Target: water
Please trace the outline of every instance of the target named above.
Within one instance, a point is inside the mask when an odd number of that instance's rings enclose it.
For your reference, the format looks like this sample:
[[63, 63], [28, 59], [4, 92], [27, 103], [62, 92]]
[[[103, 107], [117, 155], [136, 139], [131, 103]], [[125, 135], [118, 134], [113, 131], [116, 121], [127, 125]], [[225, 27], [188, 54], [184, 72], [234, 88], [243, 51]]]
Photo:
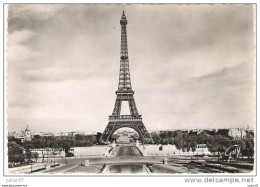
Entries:
[[123, 173], [127, 174], [126, 173], [130, 174], [143, 173], [147, 173], [146, 168], [145, 170], [145, 165], [133, 164], [126, 164], [122, 165], [110, 165], [106, 167], [108, 167], [106, 172], [109, 173]]

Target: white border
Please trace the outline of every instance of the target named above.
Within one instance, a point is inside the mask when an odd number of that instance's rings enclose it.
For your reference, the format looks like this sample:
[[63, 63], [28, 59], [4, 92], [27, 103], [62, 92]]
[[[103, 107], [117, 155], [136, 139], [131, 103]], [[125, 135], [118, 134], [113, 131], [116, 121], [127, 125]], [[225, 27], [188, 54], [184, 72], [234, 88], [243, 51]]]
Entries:
[[[183, 177], [139, 177], [122, 177], [75, 177], [57, 177], [23, 177], [23, 183], [10, 183], [15, 185], [24, 184], [28, 184], [28, 186], [55, 186], [59, 185], [66, 186], [93, 186], [91, 185], [100, 186], [107, 186], [111, 185], [115, 186], [116, 184], [126, 186], [131, 186], [135, 185], [139, 186], [143, 185], [148, 186], [158, 186], [164, 185], [171, 186], [188, 185], [184, 183]], [[64, 0], [60, 1], [56, 0], [56, 1], [47, 0], [45, 1], [29, 0], [22, 2], [18, 2], [15, 0], [5, 0], [2, 2], [1, 15], [3, 15], [3, 4], [6, 3], [121, 3], [179, 3], [183, 4], [188, 3], [223, 3], [227, 4], [234, 3], [257, 3], [257, 1], [240, 1], [236, 0], [223, 1], [211, 2], [203, 0], [199, 1], [189, 1], [185, 0], [181, 1], [157, 1], [153, 0], [147, 1], [132, 1], [128, 0], [122, 1], [113, 1], [107, 2], [100, 0], [93, 1], [79, 0], [72, 1]], [[1, 180], [1, 184], [5, 184], [6, 177], [3, 177], [3, 163], [1, 159]], [[220, 185], [229, 186], [229, 183], [221, 183], [223, 184], [216, 183], [208, 184], [204, 183], [204, 185], [218, 186]], [[5, 98], [5, 122], [7, 118], [7, 112], [6, 107], [7, 103]], [[189, 184], [195, 186], [203, 186], [203, 184], [198, 183]], [[237, 184], [234, 186], [247, 186], [247, 184], [240, 183], [239, 185]], [[6, 138], [6, 131], [2, 132], [4, 128], [0, 128], [2, 133]], [[0, 76], [2, 81], [0, 81], [3, 85], [3, 76]], [[255, 179], [255, 184], [259, 183], [259, 180]], [[1, 115], [3, 115], [3, 107], [1, 108]], [[0, 22], [3, 26], [3, 17]], [[1, 74], [3, 71], [3, 66], [1, 66]], [[3, 138], [1, 138], [1, 143], [3, 146]], [[259, 126], [256, 133], [259, 134]], [[1, 149], [1, 153], [3, 156], [3, 149]], [[0, 90], [3, 96], [3, 89]], [[3, 105], [3, 101], [1, 98], [1, 104]], [[1, 39], [3, 45], [3, 37]], [[9, 179], [14, 177], [7, 177]], [[7, 24], [5, 21], [5, 27]], [[4, 68], [6, 69], [6, 63]], [[257, 147], [257, 141], [255, 145]], [[20, 178], [19, 176], [14, 178]], [[2, 36], [3, 36], [3, 30], [2, 31]], [[257, 71], [259, 68], [258, 64]], [[258, 160], [257, 165], [259, 165]], [[257, 85], [259, 80], [258, 78]], [[257, 110], [257, 114], [259, 113]], [[7, 34], [7, 32], [4, 33]]]

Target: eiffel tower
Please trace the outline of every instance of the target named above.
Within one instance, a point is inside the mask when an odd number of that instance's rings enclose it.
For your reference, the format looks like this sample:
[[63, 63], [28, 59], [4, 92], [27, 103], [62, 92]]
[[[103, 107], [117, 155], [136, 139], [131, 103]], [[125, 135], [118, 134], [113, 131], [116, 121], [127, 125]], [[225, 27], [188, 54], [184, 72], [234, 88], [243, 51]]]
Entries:
[[[121, 42], [120, 63], [120, 67], [119, 82], [118, 89], [116, 92], [117, 97], [112, 115], [109, 116], [109, 121], [100, 139], [105, 142], [109, 141], [112, 134], [117, 130], [121, 128], [126, 127], [131, 128], [138, 132], [140, 140], [144, 140], [144, 138], [150, 138], [150, 136], [144, 125], [142, 121], [142, 116], [138, 112], [134, 99], [134, 91], [132, 90], [130, 77], [129, 64], [128, 52], [127, 41], [127, 33], [126, 29], [127, 21], [124, 10], [120, 21], [121, 27]], [[130, 111], [130, 115], [120, 115], [122, 101], [128, 101]]]

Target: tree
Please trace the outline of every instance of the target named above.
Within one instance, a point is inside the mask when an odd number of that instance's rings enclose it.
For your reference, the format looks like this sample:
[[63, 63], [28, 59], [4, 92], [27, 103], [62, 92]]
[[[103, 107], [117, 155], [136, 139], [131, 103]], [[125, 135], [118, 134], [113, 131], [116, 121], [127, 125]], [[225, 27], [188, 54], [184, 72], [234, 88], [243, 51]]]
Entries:
[[168, 139], [165, 139], [165, 138], [161, 140], [161, 144], [165, 145], [169, 144], [169, 143]]
[[232, 144], [232, 139], [228, 138], [227, 136], [221, 135], [217, 135], [213, 136], [213, 139], [207, 139], [209, 140], [207, 144], [207, 145], [209, 149], [209, 151], [213, 152], [217, 152], [218, 154], [218, 160], [220, 156], [220, 155], [225, 153], [224, 152], [228, 149], [226, 148], [229, 148]]
[[184, 144], [183, 133], [181, 132], [177, 132], [176, 136], [174, 138], [174, 143], [176, 147], [176, 148], [180, 150], [184, 148]]
[[33, 152], [35, 153], [32, 153], [32, 159], [33, 157], [36, 161], [37, 162], [38, 157], [39, 159], [39, 154], [37, 152]]
[[68, 153], [70, 148], [73, 147], [74, 147], [75, 143], [76, 143], [74, 139], [64, 139], [60, 141], [60, 147], [61, 147], [65, 150], [66, 156]]
[[210, 136], [211, 135], [208, 135], [204, 130], [197, 136], [197, 140], [199, 144], [207, 144], [208, 140]]
[[196, 148], [196, 144], [197, 146], [196, 142], [191, 142], [190, 146], [191, 145], [192, 152], [195, 152]]
[[159, 135], [156, 133], [152, 133], [151, 136], [153, 140], [154, 143], [156, 144], [160, 144], [161, 139]]
[[188, 153], [190, 150], [191, 146], [190, 142], [185, 142], [184, 147], [187, 151]]
[[32, 141], [25, 141], [23, 145], [25, 147], [23, 148], [27, 150], [28, 149], [33, 149], [34, 147], [34, 143], [33, 145]]
[[139, 141], [139, 135], [140, 134], [136, 133], [132, 136], [131, 137], [135, 143], [138, 139]]
[[110, 138], [111, 142], [112, 142], [116, 141], [117, 137], [117, 135], [116, 134], [112, 134]]
[[25, 153], [25, 157], [28, 162], [32, 159], [32, 152], [28, 149], [26, 149]]
[[253, 135], [252, 135], [248, 133], [241, 141], [242, 141], [241, 144], [242, 145], [241, 148], [241, 152], [243, 156], [247, 156], [249, 160], [250, 157], [251, 158], [251, 160], [254, 154], [254, 139]]
[[174, 139], [175, 138], [171, 137], [168, 139], [169, 143], [169, 144], [173, 145], [174, 143]]
[[25, 156], [23, 152], [25, 150], [22, 147], [15, 142], [9, 142], [8, 145], [8, 162], [11, 162], [13, 164], [15, 162], [24, 162]]
[[149, 144], [151, 141], [151, 139], [149, 138], [144, 138], [143, 141], [145, 144]]
[[102, 133], [101, 132], [97, 132], [96, 137], [96, 142], [99, 142], [102, 135]]
[[[46, 143], [48, 144], [44, 147], [58, 148], [58, 144], [56, 140], [54, 141], [53, 141], [49, 143]], [[46, 142], [47, 142], [47, 141], [46, 140]]]
[[8, 136], [8, 142], [15, 142], [19, 145], [23, 145], [23, 142], [20, 140], [22, 139], [16, 138], [13, 136]]
[[190, 134], [187, 139], [188, 144], [189, 142], [189, 148], [190, 146], [189, 151], [191, 147], [192, 152], [195, 152], [197, 143], [197, 136], [194, 134]]

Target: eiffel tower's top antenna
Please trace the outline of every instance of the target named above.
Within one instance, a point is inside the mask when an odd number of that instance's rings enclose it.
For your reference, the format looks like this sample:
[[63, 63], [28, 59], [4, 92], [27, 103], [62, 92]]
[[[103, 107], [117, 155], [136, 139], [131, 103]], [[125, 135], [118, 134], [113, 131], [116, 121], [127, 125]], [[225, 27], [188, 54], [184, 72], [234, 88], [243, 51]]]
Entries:
[[121, 19], [126, 19], [126, 17], [124, 11], [124, 9], [122, 15]]

